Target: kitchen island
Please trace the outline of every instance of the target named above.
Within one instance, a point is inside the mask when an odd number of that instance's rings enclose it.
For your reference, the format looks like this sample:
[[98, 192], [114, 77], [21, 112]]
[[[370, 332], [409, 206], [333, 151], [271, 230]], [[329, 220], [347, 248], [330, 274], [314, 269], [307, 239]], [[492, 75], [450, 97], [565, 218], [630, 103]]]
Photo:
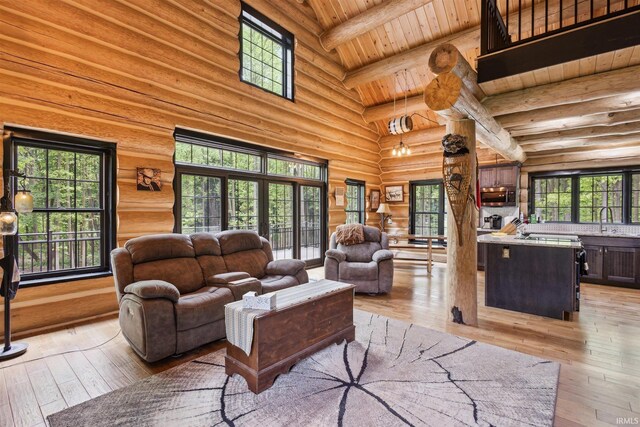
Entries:
[[486, 244], [485, 279], [485, 306], [498, 308], [566, 320], [571, 320], [573, 313], [579, 310], [579, 265], [577, 261], [578, 254], [582, 251], [582, 244], [579, 239], [566, 236], [545, 236], [541, 238], [517, 238], [513, 236], [496, 236], [489, 234], [478, 237], [478, 242]]

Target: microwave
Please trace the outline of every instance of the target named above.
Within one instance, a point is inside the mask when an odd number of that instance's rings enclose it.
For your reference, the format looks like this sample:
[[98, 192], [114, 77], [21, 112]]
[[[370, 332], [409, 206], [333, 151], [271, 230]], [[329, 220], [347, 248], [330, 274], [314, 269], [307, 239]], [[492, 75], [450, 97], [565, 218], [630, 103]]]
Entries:
[[481, 188], [480, 197], [482, 206], [494, 207], [509, 206], [516, 206], [516, 189], [513, 187], [487, 187], [485, 188]]

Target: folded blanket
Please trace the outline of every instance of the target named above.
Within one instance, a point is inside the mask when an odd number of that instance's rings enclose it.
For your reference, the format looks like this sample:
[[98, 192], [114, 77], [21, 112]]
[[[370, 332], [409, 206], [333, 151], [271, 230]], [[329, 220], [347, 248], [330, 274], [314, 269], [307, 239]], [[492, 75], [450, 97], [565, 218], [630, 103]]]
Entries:
[[364, 226], [361, 224], [345, 224], [337, 227], [336, 232], [336, 244], [342, 244], [347, 246], [351, 245], [360, 244], [364, 242]]

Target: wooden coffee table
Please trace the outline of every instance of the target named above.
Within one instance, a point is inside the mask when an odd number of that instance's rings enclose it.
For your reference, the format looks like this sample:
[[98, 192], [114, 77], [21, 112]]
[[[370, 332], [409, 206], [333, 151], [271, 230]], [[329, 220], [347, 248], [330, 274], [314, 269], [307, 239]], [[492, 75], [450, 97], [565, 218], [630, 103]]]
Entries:
[[252, 348], [248, 356], [243, 350], [227, 341], [227, 353], [225, 357], [225, 371], [227, 375], [240, 374], [247, 382], [249, 389], [255, 393], [259, 393], [271, 387], [276, 377], [289, 371], [294, 364], [312, 354], [330, 345], [339, 343], [345, 340], [349, 343], [355, 339], [355, 327], [353, 323], [353, 302], [355, 285], [322, 295], [284, 308], [266, 312], [257, 316], [254, 321]]

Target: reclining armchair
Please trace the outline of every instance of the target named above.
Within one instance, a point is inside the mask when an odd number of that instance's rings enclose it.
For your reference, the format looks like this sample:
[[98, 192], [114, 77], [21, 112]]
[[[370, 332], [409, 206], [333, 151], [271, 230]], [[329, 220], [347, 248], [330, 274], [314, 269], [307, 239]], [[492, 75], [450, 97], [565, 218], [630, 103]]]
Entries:
[[326, 279], [355, 284], [356, 292], [373, 294], [388, 293], [391, 289], [393, 282], [393, 253], [388, 250], [389, 246], [387, 234], [374, 227], [364, 225], [364, 242], [359, 244], [345, 245], [336, 242], [336, 233], [332, 234], [330, 241], [330, 248], [326, 253], [324, 268]]

